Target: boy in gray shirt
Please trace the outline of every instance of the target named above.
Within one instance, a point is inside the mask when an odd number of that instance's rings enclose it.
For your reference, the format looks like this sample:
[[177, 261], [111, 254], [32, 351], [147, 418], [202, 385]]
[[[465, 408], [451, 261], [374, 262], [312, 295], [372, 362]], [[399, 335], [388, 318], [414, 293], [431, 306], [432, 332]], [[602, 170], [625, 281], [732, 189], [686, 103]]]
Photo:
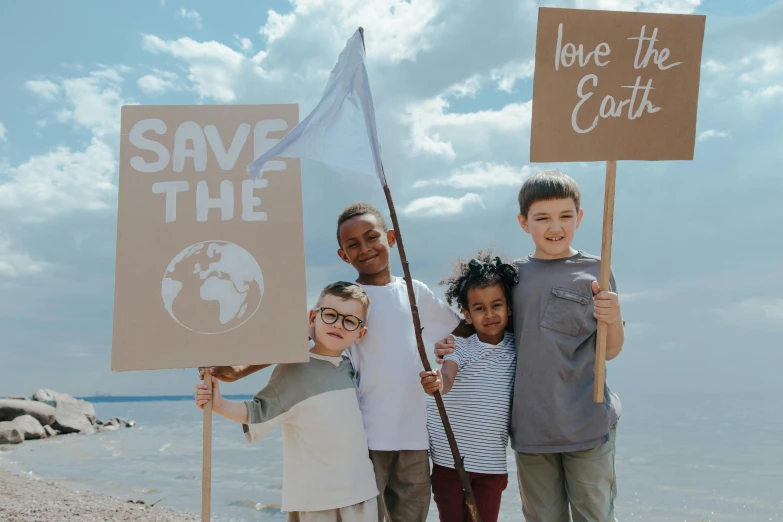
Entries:
[[[583, 216], [578, 185], [572, 178], [559, 171], [542, 171], [525, 181], [519, 193], [519, 223], [535, 242], [535, 253], [518, 261], [519, 281], [513, 292], [513, 322], [518, 356], [510, 431], [512, 447], [515, 451], [524, 517], [529, 522], [614, 522], [614, 502], [616, 494], [615, 457], [615, 431], [620, 412], [620, 400], [606, 386], [604, 403], [593, 403], [593, 393], [597, 320], [608, 323], [606, 359], [611, 360], [621, 352], [624, 340], [623, 323], [613, 277], [610, 291], [599, 292], [600, 258], [574, 250], [571, 244]], [[436, 344], [436, 354], [439, 358], [451, 351], [450, 339]]]

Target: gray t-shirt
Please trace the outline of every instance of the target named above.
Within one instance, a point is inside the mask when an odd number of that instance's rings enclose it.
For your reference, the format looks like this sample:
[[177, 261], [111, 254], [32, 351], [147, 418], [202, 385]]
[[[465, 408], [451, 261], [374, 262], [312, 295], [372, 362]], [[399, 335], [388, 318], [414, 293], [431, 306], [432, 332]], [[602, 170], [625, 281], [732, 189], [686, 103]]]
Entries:
[[[620, 400], [606, 386], [604, 404], [593, 402], [593, 390], [597, 321], [594, 317], [591, 284], [599, 279], [600, 258], [580, 252], [572, 257], [550, 260], [529, 257], [516, 262], [519, 272], [519, 282], [513, 290], [513, 322], [518, 353], [510, 433], [513, 450], [525, 453], [558, 453], [585, 450], [600, 446], [608, 440], [610, 428], [620, 417]], [[610, 287], [616, 292], [613, 276]]]

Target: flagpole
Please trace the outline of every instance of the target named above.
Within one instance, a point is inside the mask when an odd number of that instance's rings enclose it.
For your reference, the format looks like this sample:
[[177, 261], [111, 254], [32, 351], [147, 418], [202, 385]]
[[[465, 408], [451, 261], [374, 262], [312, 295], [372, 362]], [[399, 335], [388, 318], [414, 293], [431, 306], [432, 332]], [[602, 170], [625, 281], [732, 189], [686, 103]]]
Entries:
[[[430, 372], [432, 368], [425, 350], [422, 335], [422, 328], [414, 291], [413, 284], [394, 203], [381, 161], [381, 170], [384, 181], [383, 187], [391, 218], [401, 262], [412, 314], [414, 329], [419, 355], [425, 371]], [[460, 455], [459, 451], [440, 392], [437, 391], [433, 394], [454, 460], [454, 464], [462, 485], [465, 497], [465, 501], [473, 522], [481, 522], [474, 495], [470, 483], [469, 477], [464, 468], [463, 460]], [[360, 27], [359, 30], [364, 48], [364, 29]]]
[[[383, 187], [390, 213], [397, 245], [399, 252], [411, 308], [418, 350], [425, 371], [430, 372], [432, 369], [425, 350], [421, 333], [422, 329], [408, 262], [405, 252], [399, 225], [391, 193], [387, 183]], [[469, 477], [464, 468], [463, 460], [460, 456], [458, 448], [440, 392], [436, 391], [433, 394], [454, 460], [455, 469], [459, 476], [465, 496], [465, 501], [473, 522], [481, 522], [476, 503], [470, 483]]]

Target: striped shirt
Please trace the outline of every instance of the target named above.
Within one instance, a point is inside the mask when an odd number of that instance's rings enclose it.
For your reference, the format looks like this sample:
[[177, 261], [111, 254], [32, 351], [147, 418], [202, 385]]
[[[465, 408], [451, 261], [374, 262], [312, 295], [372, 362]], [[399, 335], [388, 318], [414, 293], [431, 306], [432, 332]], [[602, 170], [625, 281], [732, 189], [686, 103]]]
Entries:
[[[469, 472], [493, 474], [507, 474], [506, 449], [508, 444], [509, 428], [516, 362], [516, 351], [513, 333], [507, 333], [499, 345], [482, 343], [475, 334], [468, 338], [457, 338], [454, 352], [443, 359], [456, 361], [459, 369], [451, 389], [443, 398], [446, 409], [465, 468]], [[434, 463], [444, 467], [455, 468], [453, 459], [434, 398], [429, 396], [427, 406], [427, 425], [429, 433], [431, 458]]]

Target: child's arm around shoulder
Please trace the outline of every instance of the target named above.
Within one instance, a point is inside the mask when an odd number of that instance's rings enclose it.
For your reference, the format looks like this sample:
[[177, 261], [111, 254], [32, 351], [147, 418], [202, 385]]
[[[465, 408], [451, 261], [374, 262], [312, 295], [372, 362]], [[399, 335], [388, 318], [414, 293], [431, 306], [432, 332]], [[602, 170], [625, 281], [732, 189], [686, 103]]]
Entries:
[[417, 304], [420, 314], [421, 325], [423, 329], [422, 333], [426, 340], [433, 343], [441, 339], [454, 331], [462, 332], [461, 325], [461, 321], [459, 315], [453, 310], [442, 300], [437, 297], [427, 285], [419, 281], [415, 281], [416, 295]]

